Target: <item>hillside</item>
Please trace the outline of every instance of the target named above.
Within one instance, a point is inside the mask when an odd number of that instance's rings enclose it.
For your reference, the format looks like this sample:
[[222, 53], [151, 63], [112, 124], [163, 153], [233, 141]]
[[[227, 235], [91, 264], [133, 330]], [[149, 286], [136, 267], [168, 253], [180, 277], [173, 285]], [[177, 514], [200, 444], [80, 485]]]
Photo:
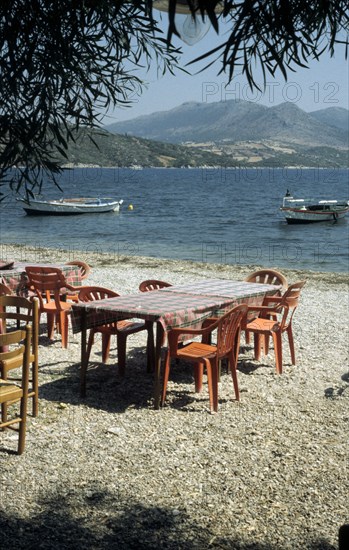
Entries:
[[70, 142], [69, 146], [68, 159], [60, 159], [64, 165], [94, 165], [106, 167], [126, 167], [134, 165], [161, 167], [175, 167], [188, 166], [195, 167], [207, 165], [213, 166], [220, 165], [235, 165], [231, 155], [227, 155], [223, 152], [213, 152], [209, 150], [193, 149], [184, 146], [158, 142], [134, 137], [130, 137], [112, 134], [104, 130], [84, 130], [80, 131], [75, 143]]
[[[154, 113], [150, 115], [138, 117], [132, 120], [112, 124], [106, 127], [109, 132], [138, 136], [149, 139], [154, 139], [165, 142], [179, 143], [194, 142], [192, 143], [213, 142], [217, 144], [249, 141], [262, 142], [266, 140], [276, 141], [285, 144], [305, 145], [309, 147], [323, 147], [346, 148], [348, 144], [348, 135], [345, 124], [348, 119], [349, 112], [344, 109], [338, 110], [330, 125], [332, 108], [325, 109], [326, 113], [317, 112], [308, 114], [293, 103], [285, 103], [272, 107], [268, 107], [252, 102], [231, 100], [222, 102], [206, 103], [186, 103], [169, 111]], [[338, 121], [333, 125], [334, 119]]]

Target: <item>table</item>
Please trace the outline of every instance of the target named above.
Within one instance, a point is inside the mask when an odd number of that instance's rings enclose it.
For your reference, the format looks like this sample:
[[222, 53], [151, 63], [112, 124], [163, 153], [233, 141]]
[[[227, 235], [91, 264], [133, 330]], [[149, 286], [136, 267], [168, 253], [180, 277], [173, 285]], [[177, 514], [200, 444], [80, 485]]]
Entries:
[[24, 263], [20, 262], [16, 262], [14, 266], [11, 270], [0, 270], [0, 281], [11, 289], [11, 290], [17, 294], [21, 294], [23, 287], [25, 287], [27, 281], [27, 277], [25, 271], [25, 266], [48, 267], [52, 267], [61, 269], [66, 279], [67, 283], [77, 287], [81, 285], [81, 273], [78, 266], [63, 264], [48, 264], [29, 262]]
[[[220, 316], [229, 309], [241, 303], [247, 303], [260, 306], [266, 294], [272, 295], [280, 290], [280, 286], [218, 279], [200, 281], [182, 285], [176, 285], [159, 290], [150, 292], [133, 294], [86, 303], [74, 304], [72, 308], [72, 325], [74, 333], [81, 332], [81, 371], [86, 374], [87, 366], [87, 356], [86, 351], [87, 329], [122, 319], [139, 318], [157, 324], [154, 364], [154, 403], [155, 409], [159, 409], [160, 397], [160, 371], [161, 351], [164, 333], [176, 327], [193, 327], [201, 324], [208, 317]], [[86, 395], [86, 387], [82, 383], [81, 388], [81, 397]]]

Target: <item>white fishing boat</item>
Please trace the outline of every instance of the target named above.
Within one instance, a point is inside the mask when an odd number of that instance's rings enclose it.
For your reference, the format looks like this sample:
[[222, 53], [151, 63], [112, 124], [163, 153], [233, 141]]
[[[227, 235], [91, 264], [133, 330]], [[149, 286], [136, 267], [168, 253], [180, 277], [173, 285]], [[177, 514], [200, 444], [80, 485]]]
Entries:
[[48, 200], [31, 199], [19, 198], [23, 208], [28, 215], [66, 215], [100, 213], [104, 213], [113, 211], [118, 212], [123, 202], [123, 200], [116, 201], [114, 198], [76, 198]]
[[283, 213], [288, 224], [301, 224], [327, 221], [331, 221], [335, 222], [339, 219], [343, 218], [349, 210], [349, 201], [327, 200], [301, 199], [297, 199], [293, 197], [287, 192], [283, 200], [283, 203], [279, 210]]

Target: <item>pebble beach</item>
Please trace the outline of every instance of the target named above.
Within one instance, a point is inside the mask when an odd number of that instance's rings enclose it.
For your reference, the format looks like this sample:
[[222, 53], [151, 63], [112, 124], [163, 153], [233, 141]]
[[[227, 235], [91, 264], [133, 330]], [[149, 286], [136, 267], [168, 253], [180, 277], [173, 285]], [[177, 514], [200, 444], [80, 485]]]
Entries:
[[[285, 335], [283, 375], [276, 375], [273, 349], [257, 363], [253, 356], [253, 345], [246, 345], [242, 336], [238, 368], [240, 402], [235, 401], [231, 376], [223, 369], [219, 389], [219, 412], [210, 415], [206, 379], [201, 394], [195, 394], [191, 365], [173, 364], [165, 407], [158, 411], [153, 409], [153, 379], [146, 369], [146, 332], [128, 337], [126, 373], [122, 380], [118, 375], [114, 340], [108, 365], [102, 365], [100, 341], [96, 341], [92, 351], [87, 378], [87, 395], [84, 399], [79, 396], [80, 336], [69, 331], [69, 348], [62, 349], [59, 335], [53, 342], [48, 340], [43, 316], [39, 344], [39, 416], [28, 416], [26, 447], [22, 457], [7, 452], [16, 449], [17, 436], [8, 430], [0, 434], [0, 549], [160, 549], [337, 550], [338, 528], [349, 521], [348, 479], [349, 441], [348, 274], [281, 269], [273, 266], [285, 275], [289, 283], [307, 279], [294, 320], [296, 365], [292, 367]], [[175, 284], [209, 278], [241, 280], [261, 265], [238, 266], [116, 255], [86, 253], [7, 245], [7, 253], [16, 261], [51, 263], [82, 259], [93, 269], [85, 283], [110, 288], [121, 294], [135, 293], [141, 280], [155, 278]]]

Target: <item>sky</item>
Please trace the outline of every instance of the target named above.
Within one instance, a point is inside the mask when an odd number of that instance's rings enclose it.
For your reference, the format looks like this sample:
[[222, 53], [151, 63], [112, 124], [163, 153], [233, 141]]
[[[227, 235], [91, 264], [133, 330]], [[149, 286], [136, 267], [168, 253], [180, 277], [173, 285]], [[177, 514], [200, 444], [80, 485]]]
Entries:
[[[290, 73], [286, 82], [280, 72], [275, 78], [268, 74], [265, 92], [251, 91], [244, 76], [238, 76], [228, 85], [226, 75], [217, 76], [221, 67], [218, 61], [212, 66], [202, 72], [198, 72], [205, 63], [197, 64], [185, 68], [191, 72], [188, 76], [177, 70], [174, 76], [169, 73], [158, 76], [156, 66], [147, 73], [142, 67], [136, 72], [137, 76], [147, 83], [147, 89], [140, 95], [134, 94], [132, 107], [119, 108], [109, 112], [102, 122], [106, 125], [159, 111], [167, 111], [189, 101], [200, 102], [210, 102], [237, 99], [255, 102], [271, 107], [287, 101], [295, 103], [305, 111], [309, 112], [330, 107], [343, 107], [349, 110], [349, 63], [344, 57], [344, 48], [336, 50], [336, 56], [332, 58], [326, 53], [317, 61], [310, 61], [308, 69], [297, 68], [295, 73]], [[211, 27], [206, 36], [194, 45], [190, 46], [177, 39], [174, 44], [182, 49], [181, 63], [183, 67], [190, 61], [220, 43], [224, 35], [224, 27], [219, 38]], [[164, 30], [166, 37], [167, 15], [161, 13], [160, 27]], [[255, 74], [260, 75], [258, 69]], [[186, 18], [181, 16], [182, 21]]]

